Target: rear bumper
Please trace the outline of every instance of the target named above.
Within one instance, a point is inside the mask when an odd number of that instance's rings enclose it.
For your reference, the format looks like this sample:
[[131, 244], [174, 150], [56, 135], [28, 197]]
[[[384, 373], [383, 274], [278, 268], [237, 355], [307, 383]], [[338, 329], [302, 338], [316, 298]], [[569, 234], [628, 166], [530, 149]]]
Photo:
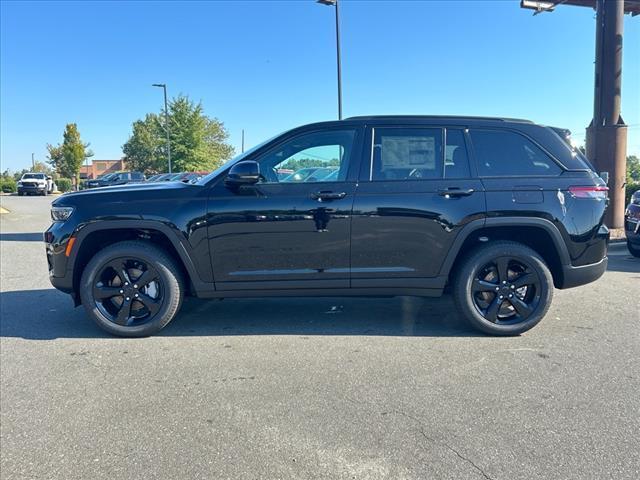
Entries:
[[563, 279], [562, 284], [557, 287], [563, 289], [570, 288], [586, 284], [595, 281], [603, 275], [607, 268], [608, 262], [608, 258], [604, 257], [601, 261], [593, 264], [581, 266], [563, 265]]

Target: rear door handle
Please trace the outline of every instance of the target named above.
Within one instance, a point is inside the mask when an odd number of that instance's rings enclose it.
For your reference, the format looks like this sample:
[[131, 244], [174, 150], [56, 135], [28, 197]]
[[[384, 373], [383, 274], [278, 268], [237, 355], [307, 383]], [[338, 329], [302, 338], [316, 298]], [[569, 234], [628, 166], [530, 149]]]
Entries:
[[447, 188], [438, 190], [438, 194], [447, 198], [456, 197], [469, 196], [473, 194], [475, 190], [473, 188], [463, 189], [456, 187], [451, 187]]
[[346, 192], [339, 192], [323, 191], [319, 191], [311, 194], [311, 198], [315, 199], [319, 201], [332, 200], [338, 200], [343, 198], [346, 196]]

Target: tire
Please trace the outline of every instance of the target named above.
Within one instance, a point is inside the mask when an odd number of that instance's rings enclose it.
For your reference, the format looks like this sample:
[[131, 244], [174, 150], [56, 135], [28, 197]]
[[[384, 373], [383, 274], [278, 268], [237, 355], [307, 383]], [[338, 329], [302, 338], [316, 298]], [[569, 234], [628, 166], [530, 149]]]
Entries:
[[24, 194], [24, 192], [18, 192], [18, 196], [23, 196]]
[[518, 335], [532, 328], [541, 321], [549, 309], [553, 295], [553, 279], [549, 269], [540, 255], [529, 247], [519, 243], [507, 241], [497, 241], [482, 246], [474, 251], [459, 266], [453, 280], [453, 294], [456, 305], [462, 315], [475, 329], [488, 334], [502, 336]]
[[[104, 330], [114, 335], [128, 337], [143, 337], [155, 334], [167, 325], [175, 316], [181, 305], [184, 294], [183, 280], [179, 268], [174, 260], [163, 250], [145, 241], [123, 241], [109, 246], [99, 251], [88, 263], [82, 274], [79, 290], [81, 301], [88, 315]], [[109, 297], [100, 299], [103, 294]], [[143, 278], [143, 274], [149, 275]]]
[[627, 247], [632, 256], [639, 258], [640, 258], [640, 246], [637, 246], [628, 241], [627, 242]]

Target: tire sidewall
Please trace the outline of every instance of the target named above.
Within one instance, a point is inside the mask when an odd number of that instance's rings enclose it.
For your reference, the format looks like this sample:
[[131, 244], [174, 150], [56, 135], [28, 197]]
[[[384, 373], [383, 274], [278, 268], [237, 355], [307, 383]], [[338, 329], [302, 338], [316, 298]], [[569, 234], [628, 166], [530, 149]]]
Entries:
[[[133, 337], [149, 336], [159, 331], [171, 321], [180, 306], [182, 298], [182, 293], [178, 279], [168, 265], [172, 264], [171, 260], [160, 250], [150, 245], [136, 245], [130, 242], [126, 247], [121, 244], [116, 244], [106, 248], [95, 255], [86, 266], [82, 275], [79, 291], [82, 303], [89, 316], [103, 329], [115, 335]], [[103, 265], [111, 261], [123, 257], [137, 258], [152, 266], [157, 270], [162, 284], [163, 294], [162, 306], [152, 321], [138, 326], [121, 326], [110, 321], [98, 308], [93, 297], [93, 284], [95, 277]]]
[[[468, 260], [461, 269], [456, 287], [456, 299], [463, 312], [472, 325], [486, 333], [497, 335], [518, 335], [532, 328], [539, 323], [548, 311], [553, 295], [553, 279], [548, 268], [540, 256], [534, 251], [523, 245], [514, 244], [489, 246], [479, 251]], [[540, 283], [540, 299], [535, 311], [526, 321], [510, 325], [501, 325], [491, 322], [482, 316], [475, 304], [471, 291], [473, 280], [482, 267], [496, 258], [507, 256], [531, 266], [539, 277]]]

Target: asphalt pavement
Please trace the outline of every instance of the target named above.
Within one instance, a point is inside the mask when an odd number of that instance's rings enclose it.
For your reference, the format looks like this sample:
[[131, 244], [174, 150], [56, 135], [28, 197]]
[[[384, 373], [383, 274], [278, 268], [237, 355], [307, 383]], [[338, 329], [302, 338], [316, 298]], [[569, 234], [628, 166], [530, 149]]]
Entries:
[[306, 479], [640, 479], [640, 259], [632, 258], [623, 244], [611, 247], [609, 268], [604, 277], [591, 285], [557, 292], [547, 317], [535, 329], [517, 338], [495, 338], [476, 334], [460, 321], [449, 297], [426, 299], [406, 297], [382, 299], [353, 298], [253, 299], [214, 301], [188, 300], [179, 316], [159, 335], [144, 339], [113, 338], [99, 330], [67, 296], [53, 289], [48, 280], [42, 233], [49, 224], [48, 208], [52, 198], [1, 196], [0, 205], [11, 212], [0, 216], [0, 478], [5, 479], [131, 479], [135, 478]]

